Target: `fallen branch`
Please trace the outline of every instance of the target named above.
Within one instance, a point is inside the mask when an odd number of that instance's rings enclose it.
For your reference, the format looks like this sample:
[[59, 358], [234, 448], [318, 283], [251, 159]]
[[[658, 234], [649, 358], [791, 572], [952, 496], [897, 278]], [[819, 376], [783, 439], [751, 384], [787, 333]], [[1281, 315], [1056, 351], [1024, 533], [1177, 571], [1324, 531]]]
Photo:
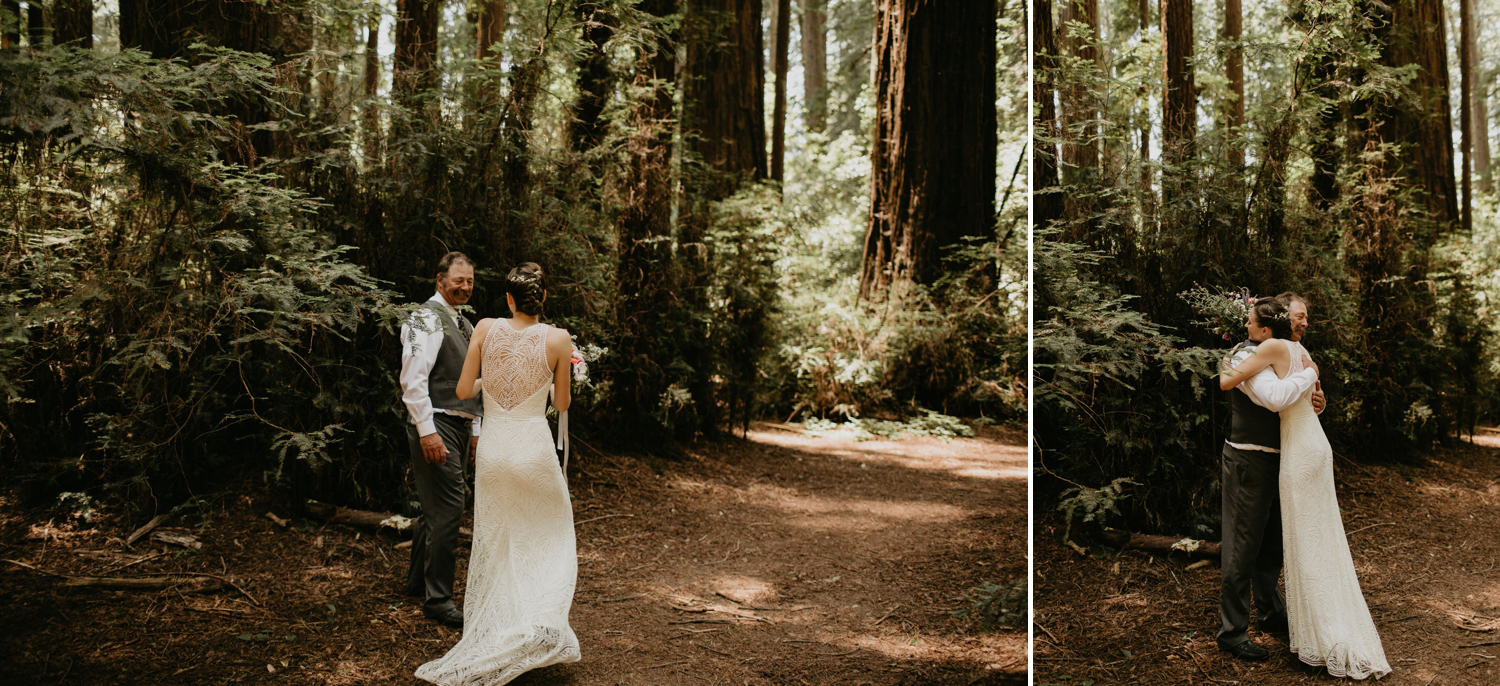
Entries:
[[1460, 644], [1458, 648], [1473, 648], [1500, 645], [1500, 641], [1488, 641], [1472, 644]]
[[128, 536], [124, 542], [124, 546], [128, 548], [136, 541], [147, 533], [151, 531], [168, 519], [169, 515], [163, 514], [154, 517], [144, 525]]
[[575, 526], [599, 520], [615, 517], [624, 517], [633, 518], [634, 514], [609, 514], [607, 515], [600, 516], [575, 522]]
[[1221, 557], [1221, 544], [1216, 542], [1182, 537], [1144, 534], [1116, 529], [1105, 529], [1105, 537], [1110, 543], [1123, 549], [1134, 549], [1168, 555], [1177, 552], [1185, 553], [1190, 556], [1209, 557]]
[[158, 577], [110, 577], [76, 576], [65, 577], [60, 585], [67, 587], [92, 587], [122, 590], [164, 590], [187, 584], [194, 585], [187, 592], [192, 593], [207, 592], [223, 588], [225, 584], [217, 579], [201, 575], [193, 575], [187, 578], [162, 576]]
[[388, 530], [404, 536], [412, 535], [411, 520], [401, 515], [361, 510], [332, 505], [313, 500], [307, 500], [304, 507], [308, 514], [334, 524], [339, 524], [377, 534]]
[[151, 540], [180, 546], [196, 550], [200, 550], [203, 544], [194, 537], [187, 534], [181, 534], [164, 531], [156, 531], [151, 534]]

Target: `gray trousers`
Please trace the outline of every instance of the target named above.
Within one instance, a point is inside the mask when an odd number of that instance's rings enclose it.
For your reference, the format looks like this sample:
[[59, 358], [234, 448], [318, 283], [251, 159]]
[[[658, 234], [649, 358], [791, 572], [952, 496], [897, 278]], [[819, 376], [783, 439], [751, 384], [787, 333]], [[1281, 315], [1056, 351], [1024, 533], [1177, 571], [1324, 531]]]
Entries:
[[1261, 451], [1241, 450], [1225, 444], [1222, 453], [1222, 489], [1221, 626], [1216, 640], [1221, 647], [1230, 648], [1246, 641], [1252, 594], [1262, 622], [1280, 621], [1286, 617], [1285, 600], [1277, 585], [1283, 563], [1283, 549], [1278, 480], [1280, 455]]
[[470, 440], [470, 422], [466, 419], [441, 413], [433, 413], [436, 430], [448, 451], [445, 464], [437, 465], [427, 462], [423, 455], [416, 426], [408, 424], [407, 433], [413, 464], [413, 472], [422, 512], [415, 522], [410, 564], [406, 585], [407, 593], [425, 596], [424, 609], [430, 613], [440, 613], [454, 606], [453, 597], [456, 550], [466, 498], [466, 471]]

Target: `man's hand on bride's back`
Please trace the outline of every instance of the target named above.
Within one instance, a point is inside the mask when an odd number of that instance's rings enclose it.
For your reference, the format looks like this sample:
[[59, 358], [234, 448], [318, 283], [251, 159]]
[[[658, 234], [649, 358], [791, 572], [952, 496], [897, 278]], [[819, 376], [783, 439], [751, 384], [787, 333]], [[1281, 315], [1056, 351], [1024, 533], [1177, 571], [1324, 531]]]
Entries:
[[1315, 413], [1321, 414], [1323, 412], [1325, 405], [1325, 396], [1322, 390], [1319, 388], [1314, 390], [1311, 396], [1310, 401]]
[[1304, 367], [1314, 370], [1315, 374], [1320, 376], [1320, 372], [1317, 366], [1305, 352], [1303, 358]]

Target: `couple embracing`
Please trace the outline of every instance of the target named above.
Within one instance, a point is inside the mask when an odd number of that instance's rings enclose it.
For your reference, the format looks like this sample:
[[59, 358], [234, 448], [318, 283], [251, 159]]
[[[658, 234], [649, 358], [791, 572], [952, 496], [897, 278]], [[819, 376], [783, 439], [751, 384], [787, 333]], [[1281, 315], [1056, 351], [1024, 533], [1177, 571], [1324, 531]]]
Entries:
[[[1318, 418], [1325, 400], [1318, 386], [1318, 369], [1299, 341], [1308, 326], [1307, 302], [1292, 292], [1251, 302], [1246, 328], [1249, 339], [1235, 348], [1220, 375], [1221, 389], [1230, 391], [1232, 426], [1222, 453], [1223, 520], [1221, 626], [1217, 639], [1221, 649], [1240, 659], [1265, 660], [1270, 653], [1247, 636], [1252, 594], [1263, 631], [1288, 634], [1288, 649], [1306, 664], [1325, 667], [1333, 677], [1381, 678], [1391, 671], [1361, 590], [1344, 531], [1335, 490], [1331, 449]], [[1287, 593], [1284, 598], [1277, 587], [1284, 562]]]
[[[444, 656], [419, 667], [415, 676], [438, 684], [504, 684], [530, 669], [580, 659], [579, 642], [567, 621], [578, 575], [571, 500], [545, 415], [549, 395], [560, 415], [559, 434], [565, 440], [573, 345], [567, 331], [538, 322], [546, 296], [544, 274], [536, 263], [526, 263], [508, 272], [504, 284], [510, 319], [483, 319], [474, 327], [456, 308], [467, 303], [475, 287], [473, 263], [462, 252], [445, 254], [436, 267], [437, 292], [403, 325], [401, 384], [409, 421], [407, 431], [422, 515], [416, 523], [406, 593], [424, 598], [424, 615], [439, 623], [464, 630], [460, 641]], [[465, 595], [466, 616], [453, 600], [455, 551], [466, 498], [466, 464], [472, 455], [475, 479], [473, 537]]]

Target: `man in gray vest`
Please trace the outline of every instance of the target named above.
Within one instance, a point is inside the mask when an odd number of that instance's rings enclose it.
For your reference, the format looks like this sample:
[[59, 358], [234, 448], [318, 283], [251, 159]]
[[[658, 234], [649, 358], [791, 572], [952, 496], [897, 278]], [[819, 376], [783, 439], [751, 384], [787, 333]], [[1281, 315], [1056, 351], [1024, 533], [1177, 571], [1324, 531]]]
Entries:
[[[1230, 391], [1231, 428], [1221, 454], [1222, 478], [1221, 626], [1216, 640], [1221, 649], [1242, 660], [1266, 660], [1270, 653], [1247, 636], [1251, 595], [1259, 612], [1259, 629], [1270, 632], [1287, 631], [1285, 600], [1277, 587], [1283, 561], [1279, 487], [1280, 410], [1294, 403], [1316, 380], [1316, 372], [1310, 368], [1281, 380], [1269, 365], [1249, 381]], [[1290, 291], [1276, 297], [1288, 308], [1293, 340], [1299, 342], [1308, 325], [1306, 301]], [[1246, 360], [1258, 344], [1270, 337], [1270, 328], [1262, 327], [1230, 352], [1229, 367]], [[1313, 408], [1321, 414], [1325, 397], [1319, 388], [1312, 395]]]
[[415, 482], [423, 513], [416, 521], [409, 570], [405, 587], [408, 594], [425, 598], [423, 613], [430, 619], [452, 627], [462, 627], [463, 615], [452, 599], [458, 533], [466, 500], [466, 466], [477, 444], [483, 407], [479, 395], [461, 401], [455, 393], [474, 327], [455, 308], [467, 303], [474, 289], [473, 263], [460, 252], [449, 252], [437, 264], [436, 293], [418, 309], [401, 329], [402, 357], [400, 380], [409, 421], [407, 429]]

